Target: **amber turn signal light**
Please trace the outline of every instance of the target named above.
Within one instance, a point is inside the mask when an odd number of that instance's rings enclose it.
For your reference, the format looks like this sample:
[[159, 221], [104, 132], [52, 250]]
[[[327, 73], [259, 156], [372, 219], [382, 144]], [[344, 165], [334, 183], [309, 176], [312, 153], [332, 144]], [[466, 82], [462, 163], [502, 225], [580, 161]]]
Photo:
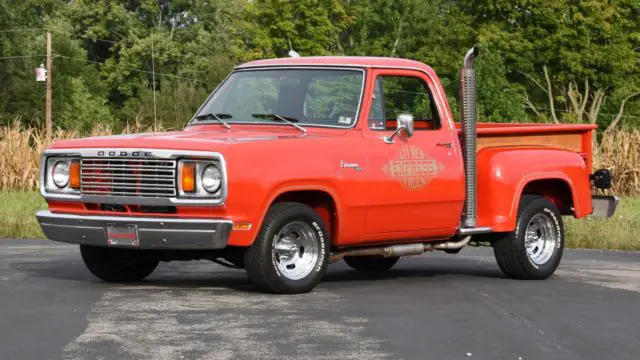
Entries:
[[69, 172], [70, 179], [69, 180], [69, 184], [70, 188], [77, 189], [81, 188], [80, 173], [80, 162], [76, 160], [75, 160], [70, 163]]
[[252, 224], [250, 223], [236, 223], [232, 225], [232, 230], [237, 231], [247, 231], [251, 229]]
[[181, 171], [181, 186], [183, 192], [195, 192], [195, 164], [183, 163]]

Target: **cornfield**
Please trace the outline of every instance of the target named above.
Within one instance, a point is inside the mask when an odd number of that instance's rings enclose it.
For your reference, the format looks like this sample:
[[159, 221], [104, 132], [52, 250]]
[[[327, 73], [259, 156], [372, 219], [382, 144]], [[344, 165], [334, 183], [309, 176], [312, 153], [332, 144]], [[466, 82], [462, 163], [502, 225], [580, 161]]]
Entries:
[[[0, 191], [11, 190], [37, 190], [39, 186], [39, 176], [40, 156], [49, 144], [43, 131], [35, 128], [23, 128], [18, 119], [10, 126], [0, 127]], [[82, 134], [78, 132], [58, 129], [52, 134], [51, 142], [66, 139], [90, 136], [113, 135], [111, 128], [98, 124], [92, 128], [89, 134]], [[143, 128], [138, 121], [124, 128], [121, 134], [151, 131], [161, 131], [162, 129]]]
[[616, 130], [609, 133], [605, 133], [595, 154], [594, 159], [594, 168], [606, 168], [611, 171], [613, 179], [613, 185], [610, 193], [621, 195], [640, 195], [640, 131], [636, 129], [631, 130]]
[[[47, 147], [48, 143], [43, 132], [37, 129], [21, 127], [19, 121], [15, 121], [13, 125], [0, 127], [0, 190], [38, 190], [39, 165], [41, 152]], [[611, 170], [614, 181], [612, 189], [607, 192], [619, 195], [640, 195], [640, 130], [617, 130], [604, 135], [594, 155], [594, 169], [607, 168]], [[96, 125], [89, 134], [81, 134], [75, 131], [66, 131], [58, 129], [52, 136], [52, 141], [69, 138], [77, 138], [83, 136], [112, 135], [113, 131], [108, 127]], [[144, 128], [137, 122], [128, 126], [122, 131], [123, 134], [150, 131], [157, 131], [162, 129]]]

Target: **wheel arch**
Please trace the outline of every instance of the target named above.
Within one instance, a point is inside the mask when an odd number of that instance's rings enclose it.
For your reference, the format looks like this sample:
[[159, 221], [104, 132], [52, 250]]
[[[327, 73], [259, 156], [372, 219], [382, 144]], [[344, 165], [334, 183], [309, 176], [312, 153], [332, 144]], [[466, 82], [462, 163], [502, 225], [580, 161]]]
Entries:
[[521, 201], [523, 196], [530, 195], [538, 195], [544, 197], [556, 206], [561, 215], [574, 215], [575, 206], [577, 199], [575, 195], [575, 191], [574, 186], [566, 174], [558, 172], [559, 173], [552, 173], [534, 174], [522, 177], [516, 188], [508, 215], [508, 226], [511, 231], [515, 228]]
[[295, 202], [304, 204], [310, 207], [320, 216], [327, 226], [332, 245], [336, 245], [339, 237], [340, 211], [340, 205], [336, 191], [326, 186], [318, 185], [297, 186], [283, 186], [274, 191], [268, 198], [261, 215], [257, 228], [261, 228], [265, 217], [270, 208], [275, 204], [283, 202]]
[[553, 178], [547, 177], [542, 177], [544, 178], [533, 179], [522, 185], [516, 204], [520, 204], [522, 197], [526, 195], [536, 195], [543, 196], [554, 204], [558, 209], [561, 215], [573, 215], [576, 198], [573, 187], [568, 179], [557, 177]]

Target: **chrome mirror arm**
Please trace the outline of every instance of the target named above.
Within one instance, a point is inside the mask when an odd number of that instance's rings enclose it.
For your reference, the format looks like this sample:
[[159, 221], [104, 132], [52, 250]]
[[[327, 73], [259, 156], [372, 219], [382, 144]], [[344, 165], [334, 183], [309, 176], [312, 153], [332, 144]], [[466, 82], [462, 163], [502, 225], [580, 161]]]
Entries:
[[410, 114], [404, 113], [398, 115], [397, 123], [397, 127], [395, 131], [391, 135], [383, 137], [384, 142], [388, 144], [394, 144], [394, 137], [401, 133], [400, 132], [404, 131], [407, 137], [412, 137], [414, 130], [414, 117]]
[[386, 144], [393, 144], [394, 142], [393, 138], [399, 134], [399, 133], [405, 129], [405, 127], [401, 126], [399, 126], [391, 135], [387, 136], [384, 136], [383, 139]]

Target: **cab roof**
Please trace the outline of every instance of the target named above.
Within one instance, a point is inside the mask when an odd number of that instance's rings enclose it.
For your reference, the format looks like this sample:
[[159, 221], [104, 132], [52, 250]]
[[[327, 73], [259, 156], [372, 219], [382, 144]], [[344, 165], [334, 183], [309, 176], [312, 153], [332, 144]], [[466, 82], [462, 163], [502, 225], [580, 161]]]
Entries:
[[431, 67], [423, 63], [412, 60], [399, 58], [360, 56], [316, 56], [314, 57], [292, 57], [265, 59], [252, 61], [236, 66], [236, 69], [242, 69], [258, 67], [295, 66], [325, 66], [348, 67], [371, 68], [381, 67], [382, 68], [415, 68], [426, 72], [432, 75], [436, 75]]

